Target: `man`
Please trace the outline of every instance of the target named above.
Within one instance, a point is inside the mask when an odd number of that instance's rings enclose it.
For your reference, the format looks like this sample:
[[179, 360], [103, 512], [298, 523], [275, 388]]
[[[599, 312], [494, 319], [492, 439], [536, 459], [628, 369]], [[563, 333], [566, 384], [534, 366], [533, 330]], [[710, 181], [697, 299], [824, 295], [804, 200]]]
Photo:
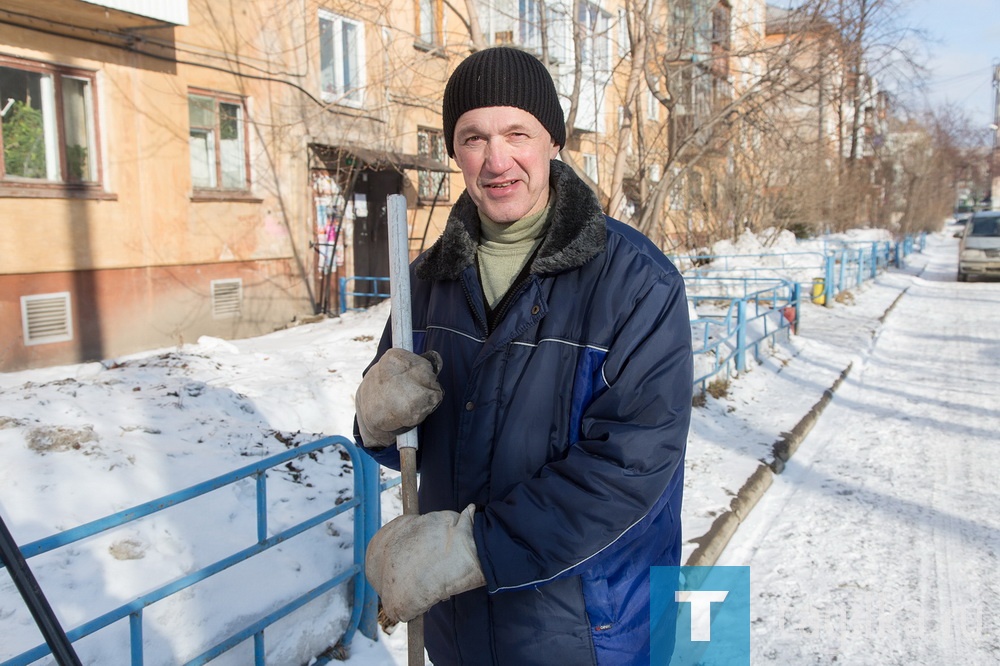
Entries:
[[683, 280], [663, 254], [639, 232], [604, 215], [595, 196], [568, 166], [554, 159], [566, 141], [563, 115], [551, 76], [535, 56], [502, 46], [474, 53], [458, 66], [445, 88], [443, 122], [447, 150], [461, 168], [467, 189], [456, 202], [440, 240], [412, 264], [414, 354], [390, 348], [390, 326], [358, 391], [356, 436], [379, 463], [399, 466], [393, 437], [419, 424], [420, 516], [400, 516], [383, 527], [371, 541], [366, 558], [367, 574], [390, 617], [405, 621], [425, 612], [425, 644], [434, 664], [649, 664], [649, 567], [679, 565], [683, 460], [691, 409], [692, 375], [690, 331]]

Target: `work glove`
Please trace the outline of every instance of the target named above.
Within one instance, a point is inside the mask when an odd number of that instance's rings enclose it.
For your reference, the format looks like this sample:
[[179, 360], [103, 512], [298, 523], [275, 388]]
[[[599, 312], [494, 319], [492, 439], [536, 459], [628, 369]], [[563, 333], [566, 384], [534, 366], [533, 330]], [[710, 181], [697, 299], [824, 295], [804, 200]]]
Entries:
[[392, 444], [397, 436], [419, 425], [440, 404], [444, 393], [436, 378], [442, 366], [441, 356], [432, 350], [421, 355], [397, 348], [390, 348], [366, 373], [356, 393], [356, 411], [359, 430], [365, 446], [369, 448], [384, 448]]
[[384, 611], [391, 620], [407, 622], [420, 615], [439, 602], [466, 591], [484, 586], [486, 582], [479, 561], [473, 534], [475, 506], [471, 505], [460, 514], [453, 511], [437, 511], [422, 515], [402, 515], [389, 522], [376, 533], [368, 545], [366, 556], [366, 576], [381, 597]]

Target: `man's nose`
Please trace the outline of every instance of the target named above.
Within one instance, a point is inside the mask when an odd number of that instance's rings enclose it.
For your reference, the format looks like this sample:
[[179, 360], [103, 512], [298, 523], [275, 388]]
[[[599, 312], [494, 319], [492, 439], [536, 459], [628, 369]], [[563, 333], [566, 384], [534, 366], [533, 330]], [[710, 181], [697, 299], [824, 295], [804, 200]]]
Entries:
[[485, 159], [485, 165], [492, 173], [503, 173], [509, 168], [511, 161], [511, 153], [509, 148], [503, 140], [499, 139], [491, 139], [487, 144]]

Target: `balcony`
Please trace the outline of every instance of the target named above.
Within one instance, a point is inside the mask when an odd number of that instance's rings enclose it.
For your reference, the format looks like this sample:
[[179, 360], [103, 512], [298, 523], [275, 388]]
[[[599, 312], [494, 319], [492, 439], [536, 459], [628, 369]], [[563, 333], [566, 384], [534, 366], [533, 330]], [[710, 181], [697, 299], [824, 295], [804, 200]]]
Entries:
[[184, 0], [51, 0], [42, 3], [36, 0], [5, 0], [0, 8], [0, 18], [4, 23], [23, 26], [27, 28], [43, 28], [46, 33], [55, 33], [73, 37], [85, 36], [89, 39], [116, 43], [140, 31], [148, 31], [152, 29], [170, 29], [188, 24], [188, 1]]

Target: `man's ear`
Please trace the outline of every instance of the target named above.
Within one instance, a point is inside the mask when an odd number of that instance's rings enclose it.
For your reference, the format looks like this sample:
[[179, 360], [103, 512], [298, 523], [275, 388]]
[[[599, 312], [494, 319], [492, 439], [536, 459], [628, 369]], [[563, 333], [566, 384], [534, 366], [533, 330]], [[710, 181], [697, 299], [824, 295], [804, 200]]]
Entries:
[[550, 154], [550, 159], [555, 159], [558, 154], [560, 150], [560, 148], [558, 144], [553, 141], [551, 155]]

